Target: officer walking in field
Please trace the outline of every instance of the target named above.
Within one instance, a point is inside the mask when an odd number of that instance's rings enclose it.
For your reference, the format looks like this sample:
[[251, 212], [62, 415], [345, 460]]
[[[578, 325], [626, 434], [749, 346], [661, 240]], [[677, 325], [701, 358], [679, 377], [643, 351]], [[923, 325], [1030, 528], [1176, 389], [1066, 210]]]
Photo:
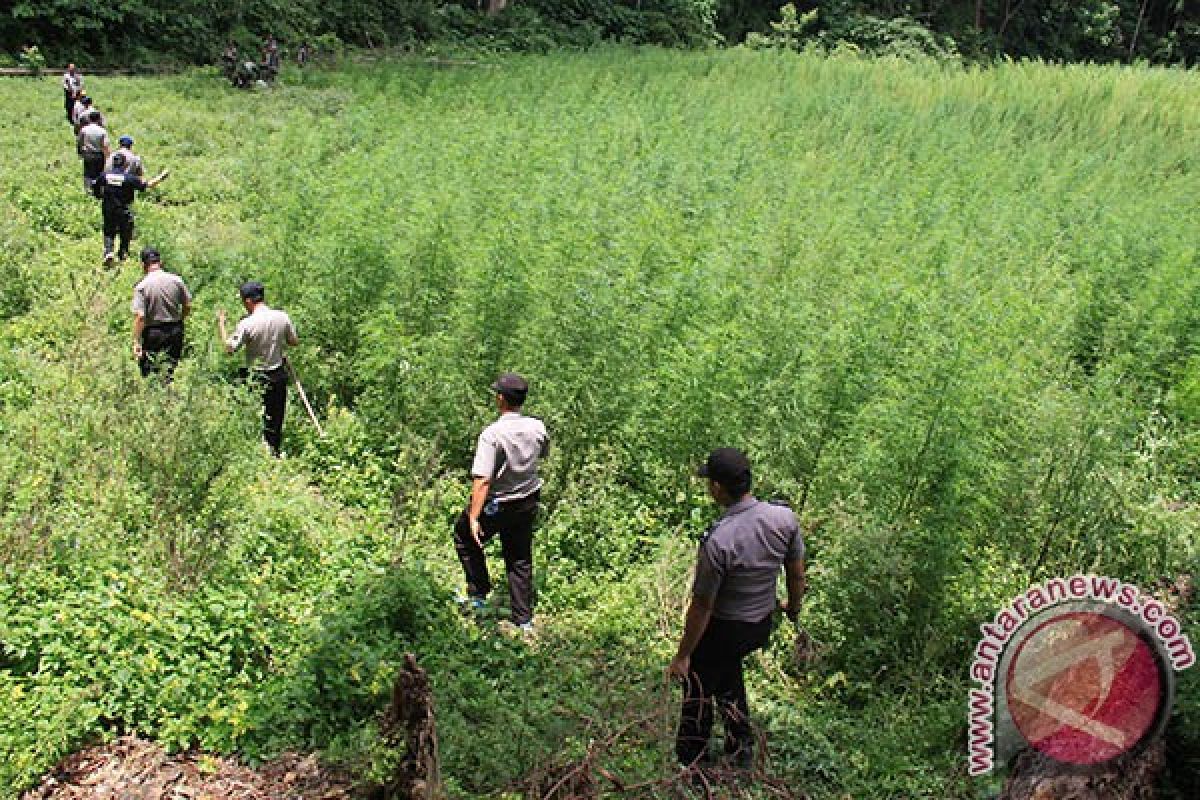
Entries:
[[160, 254], [153, 248], [146, 248], [140, 253], [144, 277], [134, 288], [131, 309], [134, 316], [133, 327], [133, 351], [143, 377], [156, 373], [160, 368], [165, 367], [166, 379], [170, 379], [181, 357], [184, 343], [184, 321], [190, 313], [192, 296], [181, 277], [162, 269]]
[[106, 126], [102, 111], [94, 107], [93, 99], [88, 96], [82, 94], [79, 99], [75, 102], [72, 114], [76, 135], [90, 121], [91, 113], [95, 111], [101, 114], [98, 122], [102, 127]]
[[239, 294], [247, 314], [238, 324], [231, 336], [227, 336], [225, 311], [219, 308], [217, 317], [219, 334], [227, 353], [232, 354], [244, 346], [246, 350], [247, 377], [251, 375], [263, 391], [263, 436], [274, 457], [280, 454], [287, 395], [288, 369], [286, 362], [286, 347], [298, 345], [298, 336], [290, 317], [283, 311], [269, 308], [265, 302], [265, 288], [261, 282], [251, 281], [240, 286]]
[[77, 137], [77, 151], [82, 161], [84, 186], [85, 190], [91, 190], [95, 180], [103, 174], [105, 163], [111, 153], [111, 148], [108, 133], [101, 124], [101, 114], [97, 111], [91, 111], [88, 116], [88, 122], [79, 131]]
[[125, 156], [119, 152], [112, 155], [111, 168], [92, 181], [90, 189], [101, 201], [103, 224], [104, 264], [111, 264], [114, 258], [113, 248], [115, 239], [119, 236], [119, 247], [116, 257], [123, 261], [127, 258], [134, 231], [135, 218], [132, 207], [137, 192], [152, 189], [168, 177], [169, 172], [165, 171], [148, 182], [135, 175], [127, 174]]
[[538, 473], [538, 461], [549, 454], [549, 435], [541, 420], [521, 414], [529, 388], [524, 378], [514, 373], [504, 373], [490, 387], [500, 416], [479, 435], [471, 471], [473, 482], [468, 507], [459, 516], [454, 529], [455, 548], [463, 568], [467, 586], [467, 602], [472, 608], [482, 609], [492, 586], [482, 547], [495, 536], [499, 535], [508, 580], [512, 625], [528, 636], [533, 634], [533, 589], [532, 534], [543, 482]]
[[74, 108], [76, 102], [83, 92], [83, 77], [77, 69], [75, 64], [71, 63], [63, 75], [62, 86], [64, 93], [64, 109], [68, 123], [74, 124]]
[[144, 178], [144, 167], [141, 157], [133, 152], [134, 139], [127, 135], [122, 135], [118, 141], [120, 147], [109, 158], [106, 164], [105, 171], [113, 171], [113, 161], [117, 155], [123, 156], [125, 174]]
[[749, 460], [737, 449], [724, 448], [713, 451], [698, 472], [707, 479], [709, 495], [725, 510], [701, 542], [697, 557], [692, 595], [678, 649], [667, 670], [668, 676], [681, 680], [684, 688], [681, 716], [676, 739], [676, 755], [683, 766], [706, 764], [715, 702], [722, 716], [725, 734], [724, 751], [736, 767], [752, 766], [754, 741], [743, 677], [743, 658], [767, 644], [778, 604], [776, 589], [781, 566], [786, 571], [787, 603], [782, 610], [794, 621], [805, 589], [804, 544], [795, 515], [785, 506], [758, 501], [750, 493], [752, 478]]

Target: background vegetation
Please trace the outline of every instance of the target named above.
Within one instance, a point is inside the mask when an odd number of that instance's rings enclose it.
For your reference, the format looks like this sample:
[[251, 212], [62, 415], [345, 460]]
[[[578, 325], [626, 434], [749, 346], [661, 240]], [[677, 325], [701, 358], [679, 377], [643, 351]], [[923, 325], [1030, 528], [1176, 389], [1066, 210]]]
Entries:
[[[134, 135], [151, 171], [170, 166], [174, 177], [140, 207], [140, 242], [156, 244], [197, 293], [188, 358], [171, 390], [139, 380], [128, 352], [128, 295], [138, 269], [103, 270], [96, 204], [83, 192], [54, 77], [1, 83], [0, 146], [14, 154], [0, 180], [9, 211], [0, 222], [0, 796], [9, 797], [82, 742], [126, 730], [260, 759], [285, 747], [315, 748], [370, 775], [384, 769], [375, 726], [403, 650], [416, 650], [435, 682], [447, 777], [457, 797], [510, 792], [630, 720], [644, 720], [612, 754], [620, 774], [647, 779], [668, 770], [672, 698], [660, 678], [677, 634], [694, 542], [714, 513], [690, 471], [710, 447], [735, 443], [752, 453], [763, 494], [788, 496], [809, 523], [812, 588], [803, 618], [823, 654], [813, 671], [796, 673], [783, 635], [753, 670], [752, 703], [771, 744], [771, 772], [817, 798], [972, 798], [993, 788], [965, 779], [965, 676], [979, 623], [1033, 579], [1087, 569], [1155, 587], [1198, 568], [1200, 322], [1196, 182], [1200, 87], [1187, 71], [1008, 64], [986, 72], [935, 62], [778, 52], [606, 49], [583, 55], [506, 57], [472, 70], [402, 63], [288, 74], [275, 92], [235, 93], [210, 69], [164, 79], [92, 79], [88, 85], [116, 132]], [[450, 597], [461, 581], [448, 536], [475, 436], [492, 412], [484, 386], [503, 368], [532, 376], [532, 406], [556, 437], [536, 555], [542, 643], [527, 649], [457, 615]], [[235, 286], [253, 276], [300, 326], [296, 363], [330, 431], [317, 440], [293, 404], [283, 462], [262, 454], [253, 399], [234, 387], [213, 331], [216, 307], [236, 308]], [[1194, 672], [1185, 674], [1170, 738], [1175, 796], [1196, 797], [1200, 704]]]
[[[244, 0], [218, 5], [198, 0], [124, 0], [102, 4], [73, 0], [14, 0], [9, 11], [0, 13], [0, 52], [15, 58], [24, 46], [37, 44], [55, 65], [76, 61], [88, 66], [213, 63], [231, 38], [256, 57], [266, 34], [275, 34], [292, 52], [306, 38], [327, 55], [337, 53], [343, 43], [372, 48], [543, 51], [561, 47], [586, 48], [604, 41], [689, 47], [721, 42], [735, 44], [772, 30], [786, 12], [784, 0], [462, 0], [453, 3], [436, 0]], [[1057, 61], [1130, 62], [1140, 60], [1166, 64], [1195, 64], [1200, 53], [1200, 5], [1178, 0], [799, 0], [785, 5], [813, 18], [801, 39], [826, 48], [842, 45], [877, 53], [914, 52], [987, 61], [999, 57], [1033, 57]]]

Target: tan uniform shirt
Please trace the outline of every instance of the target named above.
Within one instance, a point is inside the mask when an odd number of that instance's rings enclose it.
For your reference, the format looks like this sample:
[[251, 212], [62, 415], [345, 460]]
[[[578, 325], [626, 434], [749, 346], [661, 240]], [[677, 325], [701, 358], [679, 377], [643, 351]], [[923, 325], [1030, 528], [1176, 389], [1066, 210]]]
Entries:
[[183, 320], [183, 308], [191, 302], [192, 297], [183, 280], [179, 276], [159, 268], [149, 271], [135, 287], [131, 307], [133, 313], [142, 315], [147, 325], [179, 322]]
[[90, 122], [79, 131], [79, 147], [81, 154], [103, 155], [105, 148], [109, 146], [109, 139], [107, 131], [101, 126]]
[[757, 624], [776, 609], [778, 576], [785, 562], [804, 559], [805, 548], [796, 517], [789, 507], [765, 502], [748, 496], [728, 508], [710, 530], [699, 547], [692, 594], [714, 600], [713, 617]]
[[282, 367], [287, 345], [298, 339], [293, 323], [285, 312], [269, 308], [265, 303], [259, 303], [251, 314], [241, 320], [227, 342], [230, 349], [235, 351], [244, 345], [246, 349], [246, 365], [268, 372]]
[[537, 471], [538, 459], [546, 457], [549, 451], [549, 436], [544, 424], [537, 418], [524, 416], [516, 412], [506, 412], [480, 434], [471, 471], [472, 476], [490, 479], [489, 497], [499, 502], [508, 502], [528, 497], [542, 488], [543, 482]]
[[136, 176], [140, 178], [144, 176], [144, 168], [141, 158], [128, 148], [121, 147], [110, 156], [105, 165], [105, 171], [110, 171], [113, 169], [112, 164], [112, 155], [120, 154], [124, 155], [126, 162], [123, 173]]

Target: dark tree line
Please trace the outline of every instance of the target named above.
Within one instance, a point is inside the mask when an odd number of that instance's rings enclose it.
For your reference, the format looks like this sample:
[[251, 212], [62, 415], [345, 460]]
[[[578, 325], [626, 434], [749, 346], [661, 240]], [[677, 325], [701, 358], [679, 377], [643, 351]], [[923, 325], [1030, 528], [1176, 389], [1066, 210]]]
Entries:
[[[23, 46], [36, 43], [54, 65], [72, 59], [91, 64], [207, 63], [215, 60], [229, 38], [252, 50], [268, 33], [293, 44], [322, 35], [364, 47], [401, 46], [440, 39], [483, 42], [517, 50], [590, 45], [606, 39], [689, 47], [718, 39], [735, 44], [753, 32], [767, 32], [780, 15], [781, 0], [461, 0], [457, 3], [432, 0], [132, 0], [11, 0], [9, 11], [0, 11], [0, 49], [11, 56]], [[872, 50], [874, 43], [909, 32], [950, 38], [967, 57], [1026, 56], [1065, 61], [1129, 61], [1139, 59], [1168, 64], [1194, 64], [1200, 52], [1200, 1], [1186, 0], [796, 0], [798, 12], [818, 11], [813, 33], [826, 41], [846, 40]]]
[[[976, 57], [1000, 56], [1035, 57], [1058, 61], [1129, 61], [1142, 59], [1157, 63], [1194, 65], [1200, 55], [1200, 3], [1193, 0], [906, 0], [799, 0], [793, 4], [801, 12], [818, 10], [818, 26], [845, 39], [868, 38], [872, 28], [897, 19], [912, 21], [934, 33], [952, 37], [965, 55]], [[778, 16], [785, 0], [723, 0], [717, 25], [727, 40], [740, 41], [750, 32], [763, 31]]]

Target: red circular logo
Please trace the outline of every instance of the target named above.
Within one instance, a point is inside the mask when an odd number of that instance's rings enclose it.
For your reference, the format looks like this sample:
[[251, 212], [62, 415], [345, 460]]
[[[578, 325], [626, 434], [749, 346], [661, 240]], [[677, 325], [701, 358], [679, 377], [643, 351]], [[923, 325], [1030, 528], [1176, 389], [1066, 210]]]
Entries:
[[1021, 643], [1008, 668], [1006, 690], [1009, 713], [1020, 734], [1036, 749], [1060, 762], [1089, 766], [1107, 761], [1133, 749], [1156, 722], [1164, 701], [1162, 680], [1156, 653], [1135, 631], [1115, 618], [1092, 612], [1071, 612], [1058, 615], [1036, 627]]

